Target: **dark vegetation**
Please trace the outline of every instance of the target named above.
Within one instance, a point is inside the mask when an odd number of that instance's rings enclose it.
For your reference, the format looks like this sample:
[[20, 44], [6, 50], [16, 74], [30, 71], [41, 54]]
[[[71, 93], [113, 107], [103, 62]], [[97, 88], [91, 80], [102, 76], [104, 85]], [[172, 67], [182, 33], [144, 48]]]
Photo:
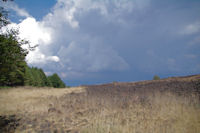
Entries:
[[135, 95], [144, 96], [148, 94], [148, 93], [152, 93], [152, 95], [156, 95], [153, 93], [157, 91], [162, 92], [171, 92], [177, 95], [185, 95], [183, 96], [189, 95], [192, 93], [193, 93], [199, 97], [200, 100], [200, 75], [191, 75], [193, 76], [175, 77], [164, 79], [148, 81], [135, 82], [113, 83], [108, 84], [98, 85], [85, 86], [88, 93], [88, 95], [93, 95], [98, 96], [96, 95], [102, 96], [113, 99], [113, 98], [116, 94], [116, 97], [124, 97], [128, 99], [129, 95], [131, 98], [133, 94]]
[[50, 76], [46, 76], [42, 69], [38, 69], [37, 67], [31, 67], [33, 68], [26, 66], [25, 73], [24, 81], [24, 85], [29, 86], [43, 87], [47, 86], [47, 87], [64, 88], [65, 86], [65, 84], [59, 77], [55, 72], [54, 74]]
[[17, 127], [18, 125], [19, 127], [19, 120], [21, 120], [15, 117], [17, 116], [13, 115], [9, 115], [11, 116], [0, 116], [0, 132], [5, 133], [14, 133], [14, 132]]
[[26, 64], [25, 59], [26, 54], [27, 56], [27, 50], [22, 49], [21, 46], [25, 43], [17, 41], [16, 32], [13, 31], [6, 34], [1, 34], [0, 37], [0, 66], [1, 64], [0, 71], [0, 86], [4, 86], [5, 85], [9, 86], [18, 85], [23, 85], [24, 81], [25, 69]]
[[159, 80], [161, 78], [157, 75], [154, 75], [153, 80]]
[[[14, 30], [9, 30], [5, 33], [2, 32], [2, 27], [6, 26], [9, 22], [7, 18], [7, 16], [8, 12], [2, 7], [0, 7], [0, 86], [22, 86], [26, 85], [33, 86], [37, 86], [41, 87], [46, 86], [52, 87], [61, 88], [65, 87], [65, 85], [62, 80], [61, 80], [57, 74], [53, 74], [52, 76], [46, 77], [42, 69], [39, 69], [34, 67], [30, 68], [27, 64], [25, 60], [26, 55], [27, 55], [30, 50], [34, 50], [36, 46], [32, 47], [30, 47], [28, 41], [22, 40], [18, 37], [18, 31]], [[23, 45], [27, 45], [29, 46], [26, 50], [22, 48]], [[3, 0], [6, 1], [8, 0]]]

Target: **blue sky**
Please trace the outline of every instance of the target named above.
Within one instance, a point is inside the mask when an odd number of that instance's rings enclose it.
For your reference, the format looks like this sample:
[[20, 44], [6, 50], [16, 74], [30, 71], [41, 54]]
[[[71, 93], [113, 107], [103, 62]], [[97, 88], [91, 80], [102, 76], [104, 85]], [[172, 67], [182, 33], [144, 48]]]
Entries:
[[150, 80], [156, 74], [163, 78], [173, 76], [180, 76], [196, 74], [200, 73], [200, 0], [167, 0], [163, 1], [159, 0], [47, 0], [15, 0], [14, 3], [0, 3], [10, 11], [10, 19], [12, 23], [9, 27], [18, 27], [20, 32], [20, 37], [29, 40], [31, 45], [39, 44], [35, 52], [30, 52], [27, 57], [27, 61], [30, 66], [35, 66], [43, 68], [46, 74], [58, 73], [68, 85], [94, 84], [105, 83], [115, 81], [129, 81]]

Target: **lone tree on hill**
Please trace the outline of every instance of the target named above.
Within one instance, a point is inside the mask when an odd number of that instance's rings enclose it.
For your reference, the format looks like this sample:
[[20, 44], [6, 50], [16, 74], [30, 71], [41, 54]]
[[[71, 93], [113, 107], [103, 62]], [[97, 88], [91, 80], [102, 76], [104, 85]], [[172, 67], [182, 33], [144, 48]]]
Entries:
[[154, 75], [153, 80], [159, 80], [161, 78], [157, 75]]

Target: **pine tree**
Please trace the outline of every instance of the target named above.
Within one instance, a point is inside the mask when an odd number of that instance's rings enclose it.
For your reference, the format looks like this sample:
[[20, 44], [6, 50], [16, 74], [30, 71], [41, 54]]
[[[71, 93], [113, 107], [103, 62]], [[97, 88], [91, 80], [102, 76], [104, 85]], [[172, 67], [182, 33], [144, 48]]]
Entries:
[[34, 81], [33, 79], [33, 83], [34, 82], [33, 86], [41, 87], [42, 85], [42, 81], [40, 75], [40, 73], [37, 67], [32, 67], [31, 69]]
[[53, 87], [58, 88], [64, 88], [65, 87], [65, 83], [62, 81], [56, 73], [52, 74], [54, 75], [48, 77], [51, 82], [53, 86]]
[[17, 32], [11, 31], [10, 33], [2, 35], [0, 35], [0, 75], [0, 85], [2, 86], [6, 85], [10, 86], [17, 85], [22, 85], [24, 84], [25, 68], [26, 66], [25, 57], [27, 53], [27, 51], [21, 48], [21, 45], [23, 45], [23, 43], [19, 42], [16, 36]]
[[[39, 87], [47, 86], [60, 88], [65, 87], [65, 83], [61, 80], [57, 74], [53, 74], [52, 76], [48, 77], [46, 77], [46, 76], [42, 69], [39, 69], [35, 67], [29, 68], [31, 67], [28, 67], [25, 61], [25, 58], [28, 53], [28, 50], [33, 50], [38, 46], [30, 47], [26, 50], [21, 47], [23, 45], [29, 43], [26, 41], [19, 41], [18, 35], [18, 31], [11, 30], [5, 34], [0, 33], [0, 86], [15, 86], [20, 85], [41, 86]], [[5, 11], [3, 7], [0, 7], [0, 31], [4, 25], [5, 27], [9, 22], [7, 18], [7, 11]], [[10, 0], [1, 0], [5, 2]]]
[[53, 85], [49, 77], [47, 77], [47, 82], [46, 86], [51, 87], [53, 87]]
[[48, 83], [47, 78], [45, 74], [42, 69], [38, 69], [38, 70], [40, 77], [41, 81], [41, 85], [42, 87], [47, 86]]
[[26, 66], [25, 73], [25, 84], [23, 85], [29, 86], [33, 86], [34, 78], [32, 74], [31, 69], [30, 67]]
[[[24, 85], [25, 75], [25, 69], [26, 65], [25, 58], [28, 52], [20, 46], [24, 45], [22, 44], [27, 44], [27, 42], [23, 41], [19, 41], [19, 38], [17, 37], [18, 33], [17, 31], [11, 30], [6, 33], [7, 34], [2, 34], [2, 32], [0, 32], [0, 86], [9, 86]], [[0, 7], [0, 31], [4, 25], [5, 27], [9, 22], [7, 18], [7, 11], [5, 11], [3, 7]], [[8, 0], [4, 0], [2, 1], [6, 1]]]

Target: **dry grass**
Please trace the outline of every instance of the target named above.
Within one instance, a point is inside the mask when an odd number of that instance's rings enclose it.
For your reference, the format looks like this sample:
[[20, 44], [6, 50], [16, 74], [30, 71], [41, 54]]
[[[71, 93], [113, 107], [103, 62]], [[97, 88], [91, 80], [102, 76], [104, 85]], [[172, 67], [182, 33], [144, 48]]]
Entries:
[[200, 133], [200, 105], [195, 99], [189, 102], [188, 100], [183, 97], [178, 97], [170, 93], [163, 93], [156, 96], [157, 97], [150, 96], [147, 98], [145, 104], [139, 101], [135, 101], [135, 103], [128, 103], [128, 106], [123, 107], [123, 104], [119, 107], [103, 108], [92, 120], [91, 124], [86, 127], [82, 128], [81, 132], [88, 133], [96, 132], [99, 133]]
[[23, 113], [27, 112], [32, 113], [36, 113], [41, 112], [39, 113], [46, 112], [47, 109], [48, 111], [48, 105], [51, 104], [53, 99], [58, 98], [61, 96], [72, 92], [79, 93], [84, 91], [84, 89], [80, 87], [76, 87], [68, 89], [68, 88], [62, 89], [64, 88], [59, 89], [51, 88], [43, 88], [23, 87], [17, 87], [19, 88], [4, 89], [0, 89], [0, 115], [10, 115], [18, 113]]
[[84, 133], [200, 133], [200, 89], [197, 85], [200, 76], [193, 76], [195, 77], [173, 78], [155, 81], [147, 81], [132, 83], [117, 83], [101, 85], [80, 87], [61, 89], [33, 88], [17, 88], [0, 90], [0, 115], [16, 115], [17, 118], [20, 118], [19, 123], [15, 130], [10, 130], [8, 125], [7, 128], [1, 131], [6, 131], [19, 133], [36, 132], [44, 132], [51, 133], [55, 132]]

